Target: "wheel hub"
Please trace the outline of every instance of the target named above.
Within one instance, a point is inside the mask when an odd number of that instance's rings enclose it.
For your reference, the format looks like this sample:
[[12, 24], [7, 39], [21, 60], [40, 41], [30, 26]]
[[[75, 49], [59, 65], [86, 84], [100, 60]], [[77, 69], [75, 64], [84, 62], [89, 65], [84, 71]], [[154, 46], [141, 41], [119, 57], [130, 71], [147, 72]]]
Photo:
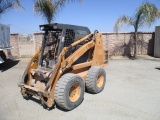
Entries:
[[98, 88], [102, 87], [104, 80], [104, 76], [102, 74], [98, 76], [97, 83], [97, 87], [100, 87]]
[[69, 98], [71, 102], [73, 102], [77, 101], [80, 95], [81, 89], [79, 83], [74, 83], [72, 87], [70, 89], [69, 94]]

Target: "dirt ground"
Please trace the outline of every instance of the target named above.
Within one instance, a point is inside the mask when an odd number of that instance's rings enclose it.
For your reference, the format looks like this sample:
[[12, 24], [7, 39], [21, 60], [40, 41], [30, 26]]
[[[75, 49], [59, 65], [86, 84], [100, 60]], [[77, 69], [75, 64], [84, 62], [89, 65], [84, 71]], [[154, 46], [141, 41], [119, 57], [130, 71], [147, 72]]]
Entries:
[[13, 62], [9, 61], [7, 63], [0, 67], [0, 120], [62, 120], [160, 120], [160, 61], [144, 60], [111, 60], [108, 66], [105, 67], [107, 75], [107, 79], [105, 89], [100, 93], [96, 95], [85, 93], [83, 103], [75, 109], [71, 111], [64, 111], [59, 108], [54, 108], [51, 110], [47, 110], [43, 108], [40, 104], [39, 100], [33, 98], [30, 100], [24, 100], [20, 93], [20, 88], [18, 88], [17, 83], [19, 82], [20, 76], [26, 65], [27, 65], [28, 59], [24, 58]]

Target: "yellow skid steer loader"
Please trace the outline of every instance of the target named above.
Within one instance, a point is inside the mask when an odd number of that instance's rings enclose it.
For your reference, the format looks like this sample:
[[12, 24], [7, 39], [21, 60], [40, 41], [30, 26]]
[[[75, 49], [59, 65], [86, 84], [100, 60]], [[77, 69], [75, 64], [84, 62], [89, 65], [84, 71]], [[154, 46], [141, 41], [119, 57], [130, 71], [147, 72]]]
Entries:
[[42, 43], [42, 45], [31, 59], [22, 76], [19, 86], [21, 89], [21, 93], [25, 99], [31, 96], [35, 96], [39, 98], [42, 104], [43, 105], [49, 108], [55, 104], [66, 110], [71, 110], [80, 105], [83, 100], [85, 89], [90, 92], [95, 94], [101, 92], [104, 88], [106, 80], [106, 73], [103, 67], [106, 63], [103, 61], [105, 60], [103, 44], [102, 39], [102, 34], [96, 31], [92, 34], [87, 27], [71, 25], [54, 23], [55, 24], [40, 25], [40, 29], [44, 32], [44, 37]]

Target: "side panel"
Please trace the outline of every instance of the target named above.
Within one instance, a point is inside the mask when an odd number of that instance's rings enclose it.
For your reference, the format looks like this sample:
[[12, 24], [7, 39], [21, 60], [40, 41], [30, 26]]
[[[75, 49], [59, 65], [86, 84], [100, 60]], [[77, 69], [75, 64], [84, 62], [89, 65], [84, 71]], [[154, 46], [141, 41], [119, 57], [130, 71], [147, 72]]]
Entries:
[[10, 27], [6, 25], [0, 24], [0, 48], [4, 49], [10, 47]]
[[102, 34], [101, 33], [97, 33], [96, 38], [94, 52], [93, 54], [92, 65], [93, 66], [103, 65], [104, 63], [104, 58], [105, 60], [104, 55], [104, 51], [103, 47]]
[[154, 57], [156, 57], [160, 58], [160, 26], [156, 26], [155, 33], [155, 38], [154, 51]]

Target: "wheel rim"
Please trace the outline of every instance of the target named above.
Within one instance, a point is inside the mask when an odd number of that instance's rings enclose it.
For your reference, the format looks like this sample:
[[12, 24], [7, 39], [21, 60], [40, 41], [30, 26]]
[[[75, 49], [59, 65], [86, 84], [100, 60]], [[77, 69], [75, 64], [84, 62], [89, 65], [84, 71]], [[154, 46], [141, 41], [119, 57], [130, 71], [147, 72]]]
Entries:
[[74, 83], [70, 89], [69, 94], [69, 98], [71, 102], [73, 102], [77, 101], [80, 96], [81, 89], [79, 83]]
[[98, 76], [97, 82], [97, 86], [98, 88], [102, 87], [102, 86], [104, 82], [104, 76], [102, 74]]

